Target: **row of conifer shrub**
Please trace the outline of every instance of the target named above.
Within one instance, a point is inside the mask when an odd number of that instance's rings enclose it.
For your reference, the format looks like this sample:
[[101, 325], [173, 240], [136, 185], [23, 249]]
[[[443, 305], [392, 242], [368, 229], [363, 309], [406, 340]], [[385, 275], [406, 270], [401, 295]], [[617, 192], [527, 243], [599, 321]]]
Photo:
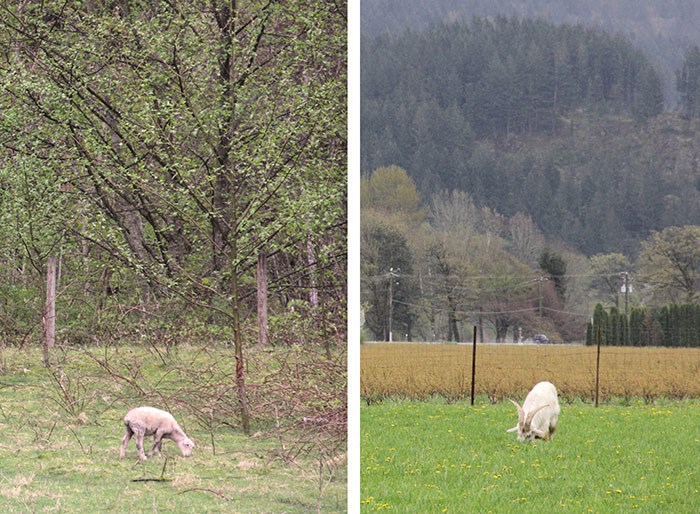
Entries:
[[599, 337], [601, 345], [630, 346], [700, 347], [700, 305], [694, 303], [672, 304], [660, 307], [632, 307], [627, 314], [612, 306], [608, 311], [599, 302], [595, 307], [592, 319], [588, 324], [586, 335], [586, 345], [596, 345]]

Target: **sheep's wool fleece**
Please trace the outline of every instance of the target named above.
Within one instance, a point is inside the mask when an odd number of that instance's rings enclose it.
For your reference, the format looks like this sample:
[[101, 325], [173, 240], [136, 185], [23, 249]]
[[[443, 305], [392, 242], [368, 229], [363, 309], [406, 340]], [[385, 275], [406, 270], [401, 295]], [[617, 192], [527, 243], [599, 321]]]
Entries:
[[156, 408], [144, 406], [132, 409], [128, 412], [124, 418], [125, 422], [137, 423], [146, 427], [153, 427], [161, 425], [165, 421], [172, 423], [173, 427], [179, 426], [173, 416], [167, 412]]

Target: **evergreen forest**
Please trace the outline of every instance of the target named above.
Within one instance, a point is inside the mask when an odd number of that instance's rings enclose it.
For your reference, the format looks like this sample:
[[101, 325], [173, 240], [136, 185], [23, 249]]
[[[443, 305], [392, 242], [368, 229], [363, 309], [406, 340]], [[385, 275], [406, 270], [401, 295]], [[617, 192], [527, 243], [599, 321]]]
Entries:
[[[579, 23], [555, 23], [523, 14], [467, 17], [457, 9], [431, 23], [379, 28], [382, 17], [362, 37], [362, 117], [363, 309], [368, 337], [437, 340], [464, 340], [472, 323], [497, 341], [516, 341], [544, 331], [559, 341], [585, 341], [587, 324], [597, 303], [622, 311], [623, 300], [630, 308], [696, 301], [699, 287], [694, 246], [700, 219], [700, 125], [697, 106], [700, 98], [700, 53], [696, 44], [686, 43], [671, 77], [638, 42], [622, 33]], [[368, 2], [369, 11], [388, 7], [389, 2]], [[668, 82], [673, 84], [674, 98], [668, 98]], [[673, 264], [684, 272], [674, 277]]]

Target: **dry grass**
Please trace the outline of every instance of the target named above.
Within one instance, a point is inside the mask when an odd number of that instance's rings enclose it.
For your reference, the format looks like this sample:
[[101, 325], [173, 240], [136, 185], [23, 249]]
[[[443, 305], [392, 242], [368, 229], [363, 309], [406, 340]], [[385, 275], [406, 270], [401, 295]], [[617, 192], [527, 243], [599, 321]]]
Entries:
[[[390, 397], [421, 399], [437, 396], [448, 398], [462, 398], [470, 396], [471, 387], [472, 345], [434, 344], [371, 343], [361, 345], [361, 390], [363, 398], [368, 402]], [[477, 347], [475, 391], [477, 395], [486, 395], [494, 401], [509, 397], [521, 397], [539, 380], [549, 380], [555, 384], [564, 398], [593, 398], [595, 393], [596, 367], [596, 347], [562, 345], [533, 346], [527, 345], [483, 345]], [[600, 359], [600, 395], [602, 399], [613, 397], [629, 398], [641, 397], [648, 401], [658, 397], [680, 398], [689, 397], [700, 397], [700, 349], [602, 347]]]
[[[293, 396], [294, 404], [267, 414], [258, 406], [253, 426], [260, 431], [255, 438], [243, 434], [235, 417], [226, 418], [234, 399], [221, 396], [225, 407], [218, 411], [215, 395], [234, 374], [230, 347], [180, 345], [169, 354], [152, 352], [149, 346], [57, 347], [54, 368], [47, 371], [41, 363], [41, 349], [0, 346], [0, 360], [6, 364], [0, 372], [0, 507], [0, 512], [202, 512], [273, 513], [343, 512], [346, 500], [346, 466], [333, 462], [319, 462], [318, 453], [327, 452], [329, 457], [345, 454], [344, 440], [331, 447], [332, 436], [342, 431], [334, 425], [326, 432], [324, 406], [333, 380], [338, 391], [345, 383], [344, 375], [319, 373], [307, 353], [288, 348], [260, 351], [249, 362], [248, 377], [256, 395], [271, 404], [289, 391], [308, 390]], [[171, 408], [198, 448], [188, 460], [181, 457], [174, 442], [163, 443], [163, 457], [154, 457], [143, 463], [137, 461], [133, 441], [128, 448], [127, 458], [119, 461], [118, 448], [123, 432], [123, 417], [128, 407], [149, 402]], [[303, 415], [321, 421], [311, 426], [302, 426]], [[335, 369], [345, 369], [334, 362]]]

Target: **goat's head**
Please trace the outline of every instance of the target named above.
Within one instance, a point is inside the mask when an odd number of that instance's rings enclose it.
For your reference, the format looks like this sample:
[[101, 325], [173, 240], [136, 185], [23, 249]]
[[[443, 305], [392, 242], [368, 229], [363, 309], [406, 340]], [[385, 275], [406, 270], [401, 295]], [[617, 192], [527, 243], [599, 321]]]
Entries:
[[518, 424], [514, 427], [506, 431], [509, 432], [513, 432], [517, 430], [518, 434], [518, 441], [523, 442], [529, 442], [537, 438], [545, 439], [545, 433], [539, 429], [531, 426], [535, 414], [549, 405], [542, 405], [531, 411], [526, 413], [516, 401], [510, 400], [516, 407], [518, 414]]

